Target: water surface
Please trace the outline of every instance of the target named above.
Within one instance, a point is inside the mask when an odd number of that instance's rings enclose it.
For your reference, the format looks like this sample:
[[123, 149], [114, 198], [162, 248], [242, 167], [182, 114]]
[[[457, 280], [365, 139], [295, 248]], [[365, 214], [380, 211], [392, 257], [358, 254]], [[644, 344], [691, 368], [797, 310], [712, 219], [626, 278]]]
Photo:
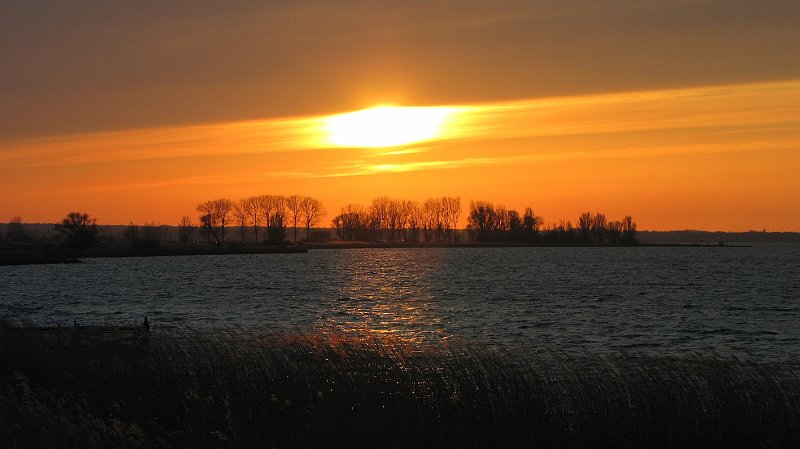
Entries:
[[279, 254], [90, 259], [83, 264], [0, 267], [0, 318], [27, 318], [38, 324], [105, 323], [138, 323], [146, 314], [154, 325], [177, 324], [199, 327], [254, 327], [270, 332], [376, 332], [417, 340], [461, 339], [490, 344], [522, 344], [561, 349], [671, 353], [694, 351], [767, 359], [797, 359], [800, 355], [800, 245], [764, 245], [745, 248], [441, 248], [312, 250], [307, 254]]

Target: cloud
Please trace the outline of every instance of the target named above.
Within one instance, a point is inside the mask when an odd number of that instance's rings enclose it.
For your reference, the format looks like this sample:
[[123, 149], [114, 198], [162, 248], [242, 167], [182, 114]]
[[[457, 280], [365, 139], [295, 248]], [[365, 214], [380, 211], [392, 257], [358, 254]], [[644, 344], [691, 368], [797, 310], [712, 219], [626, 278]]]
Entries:
[[453, 160], [442, 160], [415, 162], [399, 163], [369, 164], [355, 164], [338, 167], [336, 172], [328, 173], [323, 173], [315, 176], [324, 178], [339, 177], [359, 176], [392, 173], [398, 173], [436, 169], [451, 169], [491, 164], [499, 161], [502, 159], [488, 158], [472, 158]]
[[[789, 134], [800, 127], [800, 80], [781, 82], [603, 94], [448, 106], [455, 110], [441, 136], [422, 144], [357, 152], [370, 160], [368, 164], [322, 175], [339, 176], [451, 167], [454, 160], [463, 159], [465, 164], [489, 163], [497, 157], [490, 142], [569, 136], [608, 136], [587, 142], [583, 151], [604, 150], [609, 144], [609, 136], [631, 133], [651, 133], [655, 138], [670, 130], [700, 130], [707, 136], [750, 132], [754, 134]], [[281, 160], [289, 160], [292, 154], [314, 151], [320, 155], [333, 150], [324, 135], [327, 115], [250, 121], [84, 134], [0, 142], [0, 163], [5, 170], [13, 169], [76, 165], [97, 165], [135, 161], [184, 160], [243, 155], [281, 154]], [[482, 141], [487, 145], [468, 158], [442, 159], [442, 152], [451, 153], [465, 144], [478, 149]], [[417, 158], [398, 163], [391, 158]], [[729, 138], [717, 137], [718, 143], [729, 142]], [[523, 145], [513, 151], [518, 154], [525, 151]], [[343, 148], [341, 157], [352, 159]], [[324, 167], [312, 170], [316, 177]], [[754, 141], [757, 137], [749, 136], [745, 141]]]
[[324, 178], [377, 175], [391, 173], [402, 173], [432, 170], [445, 170], [469, 167], [500, 165], [577, 159], [585, 160], [598, 159], [619, 159], [708, 154], [786, 150], [800, 149], [800, 138], [791, 138], [765, 141], [755, 141], [732, 144], [728, 143], [669, 145], [638, 146], [607, 150], [593, 151], [589, 150], [575, 151], [567, 149], [533, 154], [522, 154], [511, 156], [470, 158], [413, 162], [374, 164], [361, 162], [337, 167], [333, 172], [305, 173], [309, 177]]
[[240, 175], [227, 174], [183, 177], [128, 183], [120, 183], [88, 186], [77, 190], [81, 192], [103, 192], [160, 189], [173, 187], [192, 186], [208, 186], [231, 185], [246, 183], [270, 181], [278, 181], [292, 179], [306, 179], [315, 177], [314, 173], [296, 171], [270, 172]]
[[21, 2], [0, 9], [0, 136], [39, 136], [63, 133], [246, 120], [255, 118], [318, 114], [363, 107], [389, 100], [403, 100], [408, 104], [470, 103], [536, 97], [797, 78], [800, 72], [795, 56], [800, 50], [800, 3], [793, 0], [698, 0], [621, 2], [608, 0], [544, 1], [496, 0], [381, 2], [358, 0], [330, 2], [304, 0], [223, 4], [182, 0], [141, 5], [122, 2], [69, 2], [48, 0]]
[[461, 138], [482, 139], [495, 139], [571, 135], [601, 134], [687, 128], [738, 128], [757, 125], [790, 123], [800, 125], [800, 80], [754, 84], [711, 86], [698, 88], [632, 92], [596, 95], [524, 100], [512, 102], [473, 105], [460, 115], [457, 136]]

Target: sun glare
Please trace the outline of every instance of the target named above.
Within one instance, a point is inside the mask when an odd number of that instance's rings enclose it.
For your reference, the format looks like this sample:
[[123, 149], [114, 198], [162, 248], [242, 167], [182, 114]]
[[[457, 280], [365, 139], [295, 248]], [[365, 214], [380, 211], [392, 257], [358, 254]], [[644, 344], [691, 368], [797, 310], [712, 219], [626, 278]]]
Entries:
[[379, 106], [373, 108], [331, 116], [324, 120], [324, 129], [329, 143], [337, 146], [348, 147], [384, 147], [401, 146], [434, 139], [445, 137], [447, 121], [455, 111], [455, 108], [439, 107], [415, 107]]

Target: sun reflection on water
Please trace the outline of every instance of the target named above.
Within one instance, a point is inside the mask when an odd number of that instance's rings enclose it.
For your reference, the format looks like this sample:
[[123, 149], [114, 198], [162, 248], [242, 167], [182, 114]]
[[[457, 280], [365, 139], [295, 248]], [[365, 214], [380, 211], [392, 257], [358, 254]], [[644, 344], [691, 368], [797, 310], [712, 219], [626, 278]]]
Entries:
[[411, 252], [401, 254], [395, 253], [377, 254], [372, 258], [354, 257], [354, 253], [347, 253], [344, 257], [352, 257], [352, 265], [346, 276], [347, 283], [339, 288], [339, 296], [330, 302], [330, 315], [316, 323], [318, 330], [325, 332], [340, 332], [363, 335], [375, 334], [384, 337], [390, 337], [408, 341], [421, 342], [425, 340], [449, 338], [445, 329], [446, 323], [437, 308], [429, 287], [425, 289], [420, 286], [430, 282], [432, 273], [438, 268], [436, 261], [428, 260], [424, 263], [415, 265], [413, 270], [405, 271], [403, 267], [415, 262]]

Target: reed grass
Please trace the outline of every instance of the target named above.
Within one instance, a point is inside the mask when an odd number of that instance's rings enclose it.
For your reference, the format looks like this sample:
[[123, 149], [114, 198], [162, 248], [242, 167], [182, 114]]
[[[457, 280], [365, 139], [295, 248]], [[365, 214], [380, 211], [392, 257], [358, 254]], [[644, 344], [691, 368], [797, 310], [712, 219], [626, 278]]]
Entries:
[[111, 341], [84, 341], [75, 330], [43, 333], [31, 327], [0, 327], [0, 447], [329, 448], [755, 448], [800, 447], [800, 371], [797, 366], [701, 356], [662, 357], [615, 354], [599, 355], [529, 348], [489, 348], [463, 341], [424, 345], [372, 335], [360, 336], [304, 334], [275, 335], [237, 330], [152, 329], [147, 340], [134, 344]]

